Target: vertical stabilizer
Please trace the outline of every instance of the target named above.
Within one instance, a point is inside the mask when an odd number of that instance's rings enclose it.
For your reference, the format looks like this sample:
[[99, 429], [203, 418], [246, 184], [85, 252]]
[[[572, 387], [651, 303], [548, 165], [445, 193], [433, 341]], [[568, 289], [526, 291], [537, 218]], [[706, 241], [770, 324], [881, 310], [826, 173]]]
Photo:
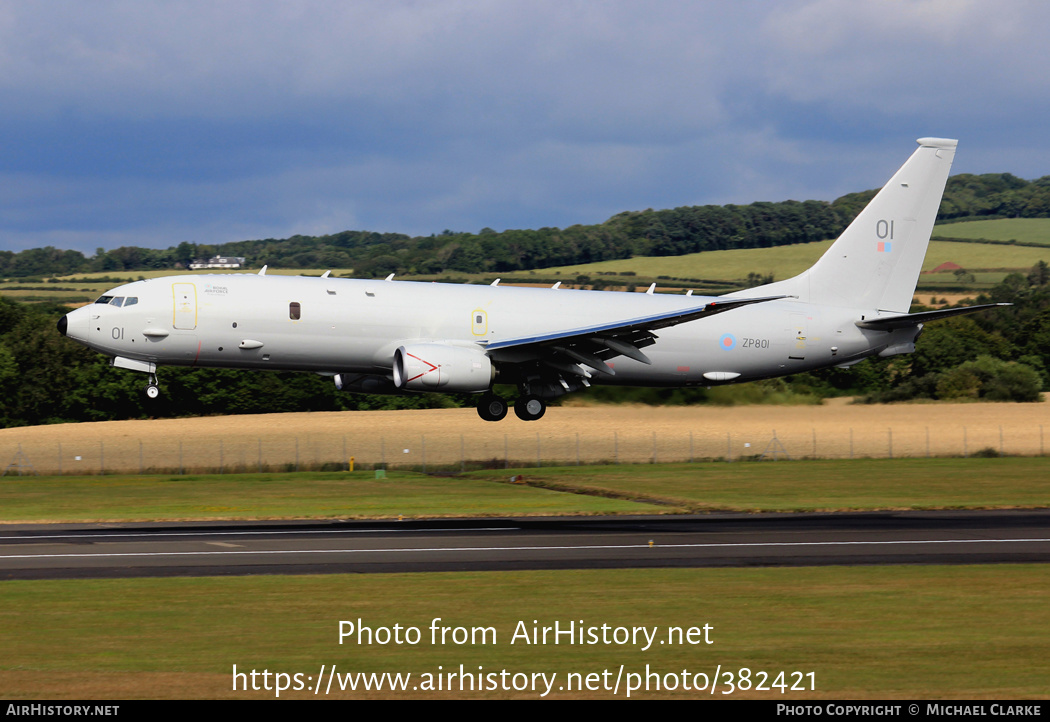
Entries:
[[817, 262], [810, 269], [793, 278], [730, 295], [737, 296], [788, 294], [810, 303], [904, 313], [908, 313], [957, 144], [956, 139], [922, 138], [917, 141], [921, 145]]

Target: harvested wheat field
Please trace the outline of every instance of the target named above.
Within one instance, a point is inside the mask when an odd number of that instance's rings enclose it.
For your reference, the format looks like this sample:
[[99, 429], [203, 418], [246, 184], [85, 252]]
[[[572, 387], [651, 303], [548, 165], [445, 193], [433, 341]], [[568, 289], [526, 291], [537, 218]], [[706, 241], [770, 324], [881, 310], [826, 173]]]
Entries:
[[780, 458], [816, 458], [958, 456], [979, 454], [1040, 455], [1044, 452], [1044, 424], [1050, 404], [1004, 403], [853, 405], [841, 400], [820, 406], [670, 407], [624, 406], [553, 407], [538, 422], [523, 422], [511, 416], [499, 423], [483, 422], [473, 409], [303, 413], [69, 424], [0, 429], [0, 460], [8, 473], [31, 470], [43, 474], [86, 474], [151, 471], [184, 472], [333, 467], [353, 459], [357, 466], [455, 468], [471, 461], [516, 466], [609, 462], [663, 462], [762, 455]]

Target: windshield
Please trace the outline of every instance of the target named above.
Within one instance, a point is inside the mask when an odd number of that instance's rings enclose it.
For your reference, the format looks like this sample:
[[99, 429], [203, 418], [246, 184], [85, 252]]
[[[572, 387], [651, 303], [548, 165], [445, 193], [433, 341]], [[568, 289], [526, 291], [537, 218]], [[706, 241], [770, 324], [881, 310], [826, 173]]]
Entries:
[[106, 304], [118, 307], [134, 305], [138, 303], [138, 297], [127, 297], [103, 295], [94, 302], [96, 304]]

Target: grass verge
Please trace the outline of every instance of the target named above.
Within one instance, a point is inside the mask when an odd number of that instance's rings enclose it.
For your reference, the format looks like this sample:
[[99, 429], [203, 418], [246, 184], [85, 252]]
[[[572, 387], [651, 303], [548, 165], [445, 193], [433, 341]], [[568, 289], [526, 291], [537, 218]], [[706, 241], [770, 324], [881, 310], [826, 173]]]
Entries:
[[[817, 460], [766, 462], [721, 462], [551, 467], [479, 471], [452, 477], [434, 477], [406, 471], [391, 471], [386, 479], [376, 479], [373, 472], [317, 472], [170, 476], [6, 477], [0, 483], [0, 523], [29, 522], [170, 521], [179, 520], [434, 517], [676, 513], [713, 511], [776, 512], [841, 510], [1050, 507], [1050, 491], [1044, 481], [1050, 470], [1050, 457], [972, 458]], [[525, 480], [523, 484], [508, 483], [512, 475]]]
[[378, 479], [370, 472], [318, 472], [168, 476], [6, 477], [0, 485], [0, 523], [27, 522], [71, 522], [342, 518], [361, 518], [645, 513], [659, 512], [660, 508], [607, 497], [566, 494], [552, 490], [466, 478], [434, 477], [412, 472], [390, 471], [385, 479]]
[[[6, 698], [274, 698], [275, 672], [316, 679], [323, 664], [339, 672], [412, 673], [407, 691], [333, 692], [326, 696], [355, 698], [540, 697], [538, 690], [460, 690], [458, 675], [451, 691], [425, 691], [426, 674], [458, 672], [556, 675], [550, 697], [623, 698], [629, 674], [656, 673], [662, 689], [635, 692], [634, 697], [710, 697], [710, 691], [683, 690], [683, 670], [693, 686], [704, 682], [699, 675], [748, 669], [752, 687], [732, 695], [780, 700], [807, 698], [1028, 699], [1050, 696], [1050, 657], [1044, 632], [1050, 625], [1050, 566], [995, 565], [991, 566], [552, 571], [381, 575], [3, 582], [0, 586], [0, 686]], [[523, 630], [573, 623], [594, 627], [655, 628], [658, 635], [647, 651], [640, 642], [581, 644], [512, 642], [520, 621]], [[339, 620], [379, 627], [419, 628], [418, 644], [338, 642]], [[780, 671], [812, 673], [816, 689], [803, 691], [755, 690], [763, 671], [769, 686]], [[484, 644], [477, 634], [473, 643], [432, 642], [430, 625], [438, 617], [438, 626], [489, 629]], [[242, 672], [269, 670], [271, 690], [245, 691], [233, 691], [233, 664]], [[712, 644], [666, 643], [668, 627], [701, 628], [707, 623]], [[569, 674], [593, 675], [595, 689], [564, 690]], [[313, 692], [288, 690], [281, 697], [314, 697]], [[617, 695], [610, 690], [621, 666], [624, 672]]]
[[[877, 459], [675, 464], [540, 468], [521, 470], [525, 481], [530, 485], [569, 492], [648, 501], [664, 505], [668, 509], [683, 509], [694, 512], [715, 511], [776, 512], [896, 509], [968, 509], [1050, 507], [1050, 490], [1045, 482], [1050, 468], [1050, 459], [1043, 457], [1004, 457], [994, 458]], [[492, 471], [468, 473], [471, 478], [495, 480], [501, 477]]]

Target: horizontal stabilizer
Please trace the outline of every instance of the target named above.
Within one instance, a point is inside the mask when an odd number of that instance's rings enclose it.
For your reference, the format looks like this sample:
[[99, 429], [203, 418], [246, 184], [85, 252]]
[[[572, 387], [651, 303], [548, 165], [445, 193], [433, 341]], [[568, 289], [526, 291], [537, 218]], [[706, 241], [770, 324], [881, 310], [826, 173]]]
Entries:
[[1009, 303], [996, 303], [954, 308], [877, 318], [856, 321], [856, 325], [861, 328], [886, 331], [915, 326], [926, 322], [958, 315], [966, 314], [997, 307], [1013, 305]]

